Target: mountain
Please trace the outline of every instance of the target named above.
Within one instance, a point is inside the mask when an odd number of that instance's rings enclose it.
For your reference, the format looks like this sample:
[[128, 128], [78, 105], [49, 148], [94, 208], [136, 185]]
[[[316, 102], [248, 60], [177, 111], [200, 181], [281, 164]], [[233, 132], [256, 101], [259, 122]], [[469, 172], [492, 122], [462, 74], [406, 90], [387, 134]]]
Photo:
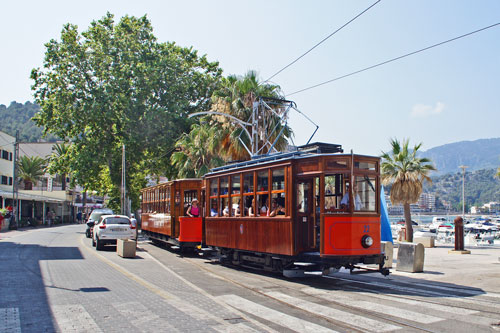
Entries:
[[449, 173], [455, 173], [460, 170], [458, 166], [463, 165], [468, 166], [467, 171], [473, 171], [477, 170], [498, 168], [500, 165], [500, 138], [493, 138], [491, 139], [481, 139], [473, 141], [463, 141], [435, 147], [421, 153], [422, 157], [430, 158], [433, 162], [437, 169], [437, 172], [433, 173], [434, 176]]
[[10, 135], [15, 137], [16, 133], [16, 130], [19, 130], [19, 142], [34, 142], [45, 141], [54, 142], [58, 139], [51, 134], [44, 138], [42, 137], [43, 129], [37, 126], [31, 119], [40, 109], [39, 106], [28, 101], [24, 104], [18, 103], [14, 101], [7, 107], [4, 105], [0, 104], [0, 130]]

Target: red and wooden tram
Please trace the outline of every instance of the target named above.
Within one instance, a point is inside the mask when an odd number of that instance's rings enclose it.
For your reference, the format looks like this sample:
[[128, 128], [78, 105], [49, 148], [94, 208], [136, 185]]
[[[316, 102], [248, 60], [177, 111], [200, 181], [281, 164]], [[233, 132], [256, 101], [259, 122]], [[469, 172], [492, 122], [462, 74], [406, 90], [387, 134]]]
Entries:
[[[316, 143], [300, 147], [296, 152], [270, 155], [213, 169], [204, 176], [198, 198], [202, 198], [203, 210], [203, 226], [199, 237], [204, 245], [217, 250], [221, 261], [237, 265], [251, 266], [291, 274], [299, 271], [310, 270], [327, 272], [343, 267], [353, 270], [359, 264], [378, 264], [379, 270], [384, 275], [389, 273], [383, 266], [384, 258], [380, 244], [380, 161], [378, 157], [351, 154], [344, 154], [340, 145]], [[151, 213], [143, 213], [143, 221], [147, 221], [144, 229], [151, 236], [162, 239], [163, 232], [158, 229], [151, 234], [150, 223]], [[143, 212], [148, 211], [148, 194], [162, 185], [143, 190]], [[177, 235], [174, 228], [168, 236]]]
[[201, 199], [201, 193], [202, 179], [182, 179], [167, 182], [141, 190], [142, 201], [141, 208], [142, 212], [141, 217], [141, 232], [155, 242], [162, 241], [181, 248], [193, 248], [202, 243], [202, 217], [186, 217], [186, 212], [193, 199]]

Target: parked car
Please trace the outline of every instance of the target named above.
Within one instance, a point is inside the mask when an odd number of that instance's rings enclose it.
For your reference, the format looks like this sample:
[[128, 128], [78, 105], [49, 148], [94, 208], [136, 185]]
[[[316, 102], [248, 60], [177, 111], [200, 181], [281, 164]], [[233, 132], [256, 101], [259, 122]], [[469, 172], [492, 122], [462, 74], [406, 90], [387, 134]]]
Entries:
[[92, 234], [94, 225], [99, 220], [102, 215], [110, 215], [114, 214], [112, 210], [108, 208], [100, 208], [98, 209], [94, 209], [90, 215], [86, 223], [87, 225], [86, 231], [85, 233], [87, 238], [93, 238]]
[[135, 239], [136, 230], [130, 218], [124, 215], [102, 215], [99, 222], [94, 225], [93, 232], [92, 245], [96, 247], [96, 250], [102, 250], [105, 244], [116, 244], [118, 239]]

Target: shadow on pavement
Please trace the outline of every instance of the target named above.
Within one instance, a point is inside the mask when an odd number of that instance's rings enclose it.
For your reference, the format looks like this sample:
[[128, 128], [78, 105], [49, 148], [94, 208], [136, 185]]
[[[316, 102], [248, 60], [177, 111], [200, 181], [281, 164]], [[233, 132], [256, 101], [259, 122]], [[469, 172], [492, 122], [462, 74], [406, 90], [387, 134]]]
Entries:
[[53, 332], [57, 331], [52, 315], [46, 293], [39, 262], [43, 260], [73, 260], [84, 259], [78, 247], [48, 247], [30, 244], [24, 245], [3, 240], [0, 244], [0, 296], [0, 309], [17, 309], [17, 311], [10, 311], [11, 315], [18, 318], [8, 318], [13, 325], [20, 325], [7, 331], [15, 332], [19, 331], [26, 332]]

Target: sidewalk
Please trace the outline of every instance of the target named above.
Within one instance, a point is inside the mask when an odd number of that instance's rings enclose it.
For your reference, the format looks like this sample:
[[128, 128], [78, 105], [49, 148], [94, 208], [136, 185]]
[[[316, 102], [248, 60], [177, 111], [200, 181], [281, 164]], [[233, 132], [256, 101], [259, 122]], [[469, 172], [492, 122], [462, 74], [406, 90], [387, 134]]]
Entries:
[[500, 293], [500, 246], [492, 246], [466, 247], [466, 250], [470, 250], [472, 254], [451, 254], [447, 251], [455, 249], [450, 245], [439, 245], [438, 247], [432, 248], [425, 248], [424, 272], [420, 273], [409, 273], [397, 271], [397, 256], [398, 248], [394, 247], [394, 256], [393, 267], [391, 270], [391, 277], [398, 279], [406, 279], [408, 278], [447, 283], [481, 289], [485, 291]]

